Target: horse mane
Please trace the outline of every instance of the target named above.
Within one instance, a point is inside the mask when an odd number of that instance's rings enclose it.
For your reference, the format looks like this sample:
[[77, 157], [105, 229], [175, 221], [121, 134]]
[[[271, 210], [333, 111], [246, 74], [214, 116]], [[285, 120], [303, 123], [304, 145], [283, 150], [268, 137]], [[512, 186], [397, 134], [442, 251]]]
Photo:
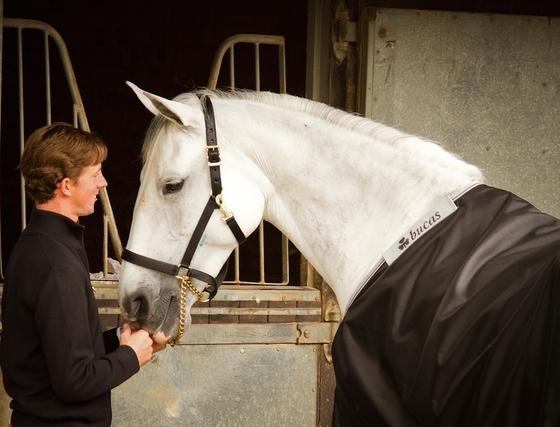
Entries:
[[[241, 90], [229, 91], [205, 89], [203, 88], [178, 95], [173, 100], [179, 102], [194, 94], [202, 98], [209, 96], [221, 99], [242, 100], [257, 102], [288, 109], [298, 112], [315, 116], [327, 122], [384, 142], [399, 148], [406, 152], [409, 157], [423, 158], [432, 164], [449, 165], [450, 160], [455, 168], [460, 168], [462, 164], [466, 167], [466, 171], [472, 175], [474, 179], [483, 180], [482, 172], [478, 168], [466, 163], [458, 156], [445, 150], [439, 143], [428, 139], [409, 134], [367, 118], [338, 109], [331, 106], [304, 98], [291, 95], [262, 91]], [[156, 134], [165, 126], [170, 125], [169, 121], [160, 116], [156, 116], [152, 121], [148, 129], [142, 153], [145, 161], [149, 145], [149, 141], [155, 139]]]
[[[396, 138], [405, 134], [382, 124], [378, 123], [355, 114], [350, 114], [344, 111], [325, 104], [292, 95], [275, 93], [273, 92], [244, 90], [226, 91], [218, 90], [200, 89], [193, 92], [200, 96], [213, 96], [222, 99], [245, 100], [264, 103], [269, 105], [276, 106], [307, 114], [313, 115], [320, 118], [325, 121], [351, 130], [370, 135], [383, 131], [394, 132]], [[175, 100], [179, 101], [185, 94], [177, 96]]]

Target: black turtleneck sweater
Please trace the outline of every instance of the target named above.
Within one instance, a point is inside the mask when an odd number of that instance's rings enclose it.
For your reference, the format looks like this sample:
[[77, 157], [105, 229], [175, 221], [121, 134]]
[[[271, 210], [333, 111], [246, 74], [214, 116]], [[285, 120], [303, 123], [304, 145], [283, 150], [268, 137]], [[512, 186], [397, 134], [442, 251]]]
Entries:
[[88, 263], [83, 243], [83, 226], [62, 215], [42, 210], [33, 210], [30, 220], [12, 252], [6, 271], [2, 302], [2, 319], [3, 327], [0, 345], [0, 360], [5, 390], [12, 398], [12, 426], [109, 426], [111, 422], [111, 390], [139, 371], [138, 359], [130, 346], [119, 346], [115, 335], [110, 346], [105, 343], [100, 325], [98, 311], [90, 280]]

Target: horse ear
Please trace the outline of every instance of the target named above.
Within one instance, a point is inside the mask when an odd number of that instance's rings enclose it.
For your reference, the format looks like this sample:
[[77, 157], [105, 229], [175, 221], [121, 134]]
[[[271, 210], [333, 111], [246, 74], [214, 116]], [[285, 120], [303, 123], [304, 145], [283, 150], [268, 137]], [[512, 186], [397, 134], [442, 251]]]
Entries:
[[191, 126], [194, 121], [193, 110], [190, 108], [179, 102], [166, 99], [142, 90], [131, 82], [127, 81], [126, 83], [131, 87], [144, 106], [155, 115], [159, 115], [160, 114], [180, 126]]

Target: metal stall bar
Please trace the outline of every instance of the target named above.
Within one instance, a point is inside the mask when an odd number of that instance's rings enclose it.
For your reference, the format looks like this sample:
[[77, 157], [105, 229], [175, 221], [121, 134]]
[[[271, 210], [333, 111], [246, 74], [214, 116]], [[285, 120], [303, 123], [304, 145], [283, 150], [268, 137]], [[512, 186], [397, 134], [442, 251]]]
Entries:
[[[285, 43], [284, 36], [243, 34], [239, 34], [228, 38], [220, 45], [215, 54], [213, 61], [207, 87], [215, 90], [222, 63], [225, 53], [229, 50], [230, 74], [230, 89], [235, 92], [235, 61], [234, 46], [238, 43], [245, 43], [254, 44], [255, 48], [255, 90], [260, 92], [260, 44], [278, 45], [279, 65], [279, 85], [280, 93], [286, 93]], [[278, 283], [267, 282], [265, 275], [264, 225], [262, 220], [258, 228], [259, 244], [259, 282], [254, 282], [242, 281], [240, 278], [240, 261], [239, 247], [234, 250], [234, 280], [226, 283], [241, 284], [268, 285], [287, 285], [289, 282], [289, 243], [287, 237], [282, 234], [282, 281]]]
[[[52, 27], [44, 22], [26, 19], [3, 18], [3, 28], [17, 28], [18, 44], [18, 61], [19, 111], [20, 123], [19, 130], [20, 150], [23, 150], [25, 138], [24, 134], [23, 61], [23, 42], [22, 31], [29, 29], [38, 30], [44, 32], [45, 64], [46, 98], [46, 120], [49, 125], [52, 119], [51, 102], [50, 63], [49, 40], [53, 41], [58, 49], [73, 103], [73, 116], [74, 126], [79, 127], [84, 130], [90, 131], [89, 125], [67, 48], [64, 41], [58, 32]], [[106, 189], [102, 188], [99, 194], [107, 226], [104, 230], [110, 237], [117, 259], [121, 262], [122, 245], [116, 224], [113, 212]], [[25, 197], [22, 180], [22, 230], [26, 225]], [[104, 248], [104, 276], [107, 277], [107, 248]], [[108, 247], [108, 239], [104, 237], [104, 241]]]
[[[23, 106], [24, 102], [23, 89], [23, 65], [22, 60], [23, 56], [22, 52], [23, 48], [22, 44], [22, 29], [17, 27], [17, 33], [18, 69], [18, 84], [19, 114], [19, 132], [20, 136], [19, 140], [20, 156], [22, 154], [24, 146], [24, 111]], [[25, 215], [26, 209], [26, 200], [24, 190], [24, 184], [23, 177], [20, 177], [20, 184], [21, 188], [20, 193], [20, 202], [22, 211], [21, 216], [21, 225], [23, 231], [26, 225], [26, 219]]]
[[283, 36], [244, 34], [239, 34], [227, 38], [218, 48], [215, 54], [211, 68], [207, 87], [215, 90], [224, 55], [229, 49], [230, 53], [230, 89], [235, 91], [234, 54], [234, 45], [240, 43], [247, 43], [255, 45], [255, 61], [256, 91], [260, 90], [260, 72], [259, 49], [259, 44], [277, 45], [279, 57], [279, 93], [286, 93], [285, 45], [285, 40]]
[[[4, 11], [4, 7], [3, 0], [0, 0], [0, 28], [2, 28], [2, 31], [0, 31], [0, 117], [1, 115], [1, 110], [2, 88], [2, 80], [3, 58], [3, 31]], [[1, 226], [0, 229], [0, 277], [2, 280], [4, 276], [3, 272], [2, 257], [3, 259], [2, 246], [1, 244], [2, 240]], [[0, 213], [0, 220], [1, 218], [1, 211]], [[1, 121], [0, 124], [1, 127]]]

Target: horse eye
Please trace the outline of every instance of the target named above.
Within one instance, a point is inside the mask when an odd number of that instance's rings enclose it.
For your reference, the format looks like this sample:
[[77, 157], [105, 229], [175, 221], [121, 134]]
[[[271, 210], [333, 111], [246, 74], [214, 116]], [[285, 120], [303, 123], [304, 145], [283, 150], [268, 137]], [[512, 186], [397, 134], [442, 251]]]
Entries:
[[183, 186], [184, 181], [172, 181], [174, 182], [169, 182], [165, 184], [163, 192], [164, 195], [169, 194], [175, 193], [181, 190]]

